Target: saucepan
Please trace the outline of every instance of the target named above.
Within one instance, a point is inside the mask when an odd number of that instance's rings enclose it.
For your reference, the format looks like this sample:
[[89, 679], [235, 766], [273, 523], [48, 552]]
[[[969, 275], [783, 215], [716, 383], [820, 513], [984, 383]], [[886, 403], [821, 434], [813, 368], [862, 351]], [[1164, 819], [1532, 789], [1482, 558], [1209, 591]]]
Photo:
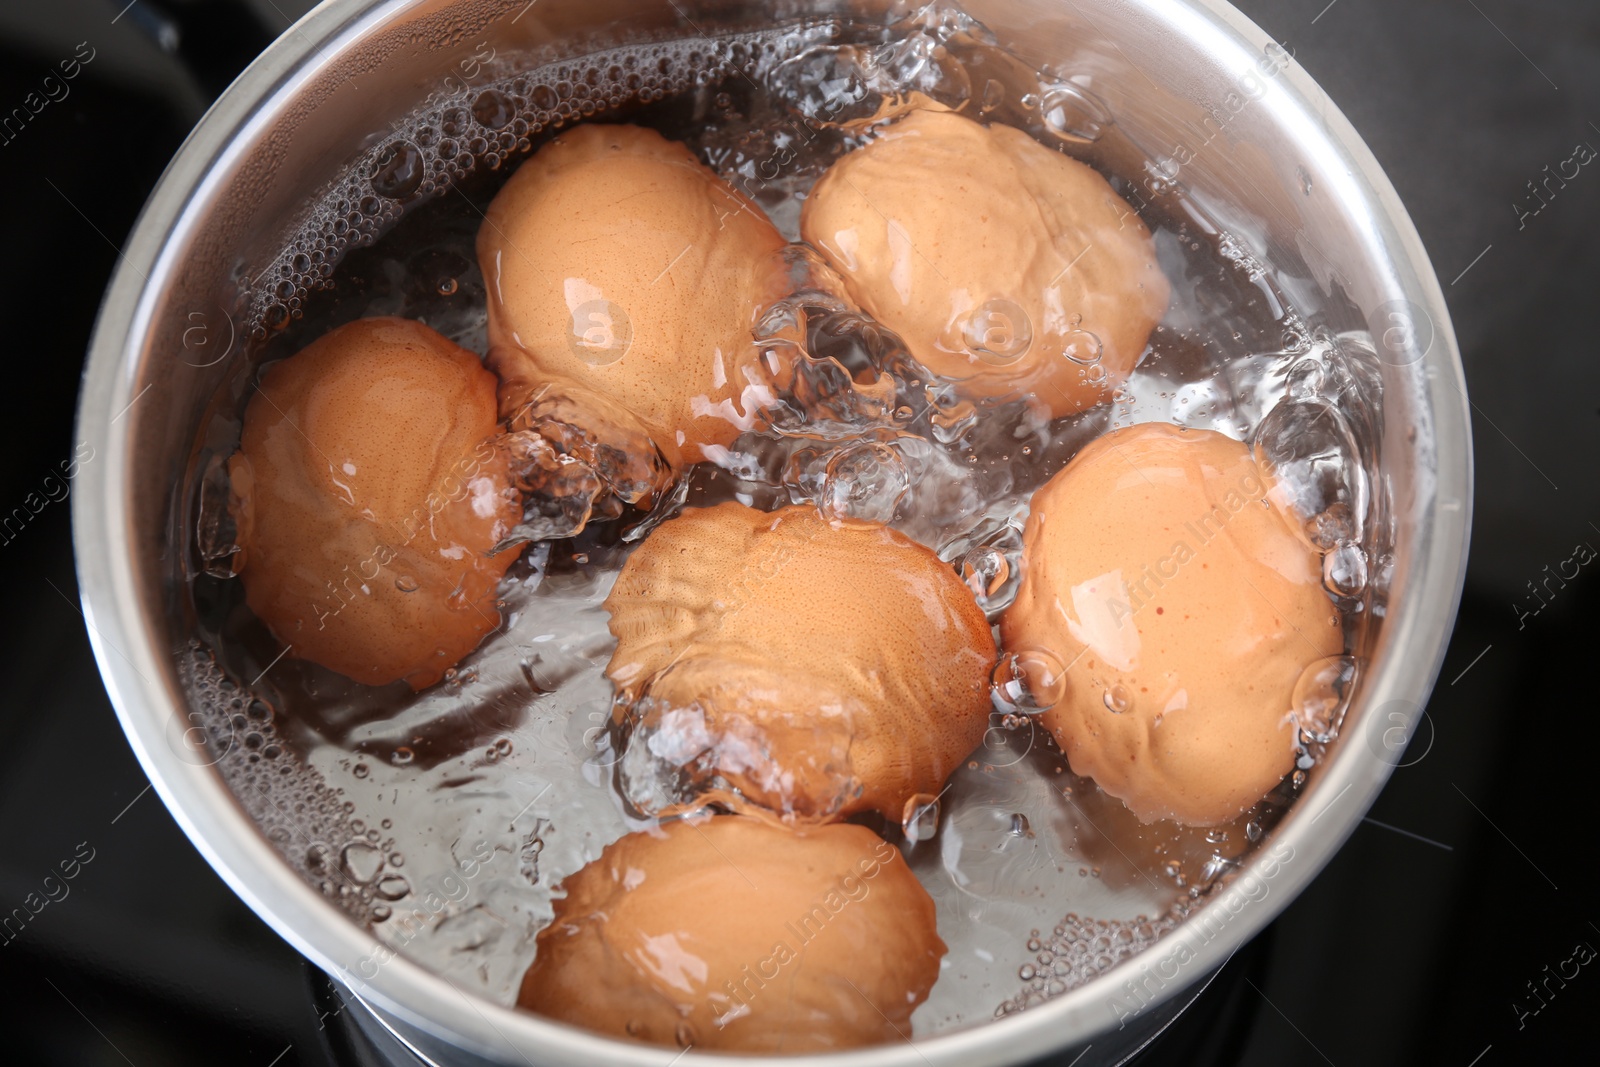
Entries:
[[[403, 1045], [436, 1064], [663, 1064], [675, 1052], [598, 1036], [488, 998], [376, 931], [284, 857], [298, 831], [293, 810], [270, 828], [225, 776], [224, 748], [254, 729], [249, 677], [240, 678], [240, 735], [225, 737], [196, 709], [191, 665], [206, 592], [206, 499], [218, 480], [219, 408], [237, 404], [242, 373], [310, 296], [296, 287], [379, 237], [398, 215], [382, 198], [348, 202], [357, 238], [288, 270], [284, 244], [362, 159], [377, 159], [383, 180], [421, 197], [402, 158], [382, 151], [429, 94], [461, 91], [513, 62], [550, 63], [638, 40], [705, 39], [778, 25], [928, 18], [921, 5], [877, 0], [789, 0], [776, 4], [687, 0], [327, 0], [270, 46], [213, 105], [170, 164], [127, 244], [99, 316], [82, 392], [78, 435], [93, 449], [78, 474], [73, 516], [83, 606], [102, 673], [130, 742], [159, 795], [198, 849], [241, 898]], [[1397, 194], [1350, 124], [1296, 60], [1294, 41], [1276, 41], [1220, 0], [963, 0], [959, 10], [982, 26], [986, 46], [1071, 88], [1073, 139], [1153, 209], [1176, 195], [1262, 296], [1298, 310], [1310, 345], [1341, 361], [1342, 384], [1324, 390], [1345, 413], [1362, 468], [1358, 550], [1332, 578], [1360, 618], [1351, 667], [1337, 679], [1341, 716], [1279, 797], [1280, 807], [1137, 952], [1120, 954], [1088, 979], [993, 1017], [1004, 995], [976, 1009], [969, 1024], [907, 1035], [912, 1039], [816, 1059], [834, 1065], [1004, 1064], [1091, 1045], [1084, 1064], [1121, 1062], [1188, 1003], [1201, 985], [1308, 885], [1357, 825], [1400, 760], [1436, 678], [1459, 600], [1470, 523], [1471, 457], [1463, 373], [1436, 274]], [[1304, 383], [1280, 378], [1237, 382], [1252, 424]], [[1041, 881], [1046, 908], [1066, 917], [1085, 874], [1071, 861]], [[1280, 425], [1287, 458], [1315, 466], [1317, 457]], [[463, 842], [458, 882], [492, 855]], [[511, 140], [505, 163], [528, 148]]]

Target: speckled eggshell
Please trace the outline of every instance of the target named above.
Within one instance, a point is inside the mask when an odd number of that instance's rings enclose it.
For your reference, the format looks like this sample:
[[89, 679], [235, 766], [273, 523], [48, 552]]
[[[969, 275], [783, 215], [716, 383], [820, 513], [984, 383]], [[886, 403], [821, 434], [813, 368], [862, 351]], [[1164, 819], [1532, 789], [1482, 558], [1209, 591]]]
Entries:
[[404, 679], [418, 690], [432, 684], [499, 625], [495, 588], [519, 550], [487, 554], [518, 519], [517, 493], [509, 484], [506, 458], [492, 444], [497, 431], [495, 380], [476, 357], [420, 323], [396, 318], [371, 318], [344, 325], [268, 369], [246, 409], [240, 448], [229, 460], [230, 502], [240, 550], [235, 560], [250, 608], [295, 655], [372, 686]]
[[585, 123], [563, 132], [518, 169], [492, 202], [478, 236], [477, 250], [488, 293], [491, 365], [504, 382], [503, 409], [546, 380], [566, 380], [614, 399], [661, 434], [667, 451], [693, 463], [757, 424], [774, 397], [751, 333], [761, 308], [783, 294], [787, 274], [780, 254], [786, 243], [759, 209], [703, 165], [685, 146], [642, 127]]
[[843, 278], [850, 295], [877, 320], [899, 333], [916, 359], [972, 400], [1006, 400], [1031, 397], [1057, 417], [1102, 403], [1126, 377], [1166, 308], [1170, 290], [1144, 222], [1095, 170], [1005, 125], [987, 126], [953, 113], [921, 110], [890, 125], [863, 146], [838, 159], [814, 186], [802, 210], [801, 234]]
[[[1343, 651], [1342, 634], [1335, 607], [1322, 588], [1319, 559], [1265, 502], [1265, 484], [1245, 445], [1213, 432], [1144, 423], [1097, 438], [1034, 495], [1024, 535], [1023, 575], [1016, 600], [1000, 621], [1005, 650], [1066, 669], [1061, 698], [1043, 717], [1077, 773], [1090, 777], [1142, 818], [1208, 825], [1233, 819], [1268, 792], [1292, 769], [1296, 732], [1289, 715], [1295, 681], [1311, 662]], [[1050, 670], [1034, 667], [1035, 685], [1048, 687]]]
[[626, 563], [606, 604], [618, 645], [606, 671], [628, 704], [643, 698], [683, 715], [684, 730], [717, 745], [717, 770], [749, 801], [786, 815], [819, 818], [875, 809], [899, 823], [907, 800], [919, 793], [938, 793], [949, 773], [981, 743], [990, 713], [989, 679], [996, 653], [989, 624], [966, 585], [929, 550], [884, 525], [826, 520], [812, 507], [789, 507], [768, 514], [734, 502], [691, 510], [659, 526]]
[[862, 826], [835, 824], [798, 831], [745, 816], [719, 816], [626, 835], [564, 882], [552, 923], [538, 935], [535, 961], [522, 980], [519, 1006], [603, 1034], [676, 1048], [765, 1053], [826, 1052], [909, 1039], [912, 1013], [935, 983], [946, 948], [935, 930], [935, 905], [895, 848]]

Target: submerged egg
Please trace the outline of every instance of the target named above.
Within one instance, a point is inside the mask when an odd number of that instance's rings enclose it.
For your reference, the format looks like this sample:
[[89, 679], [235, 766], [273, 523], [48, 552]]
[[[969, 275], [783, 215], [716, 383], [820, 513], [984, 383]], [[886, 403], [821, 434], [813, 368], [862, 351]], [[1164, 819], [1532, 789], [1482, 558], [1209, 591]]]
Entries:
[[1291, 712], [1296, 683], [1307, 664], [1342, 651], [1342, 631], [1322, 584], [1318, 558], [1289, 528], [1277, 510], [1263, 505], [1267, 487], [1246, 446], [1216, 433], [1145, 424], [1112, 432], [1093, 442], [1034, 495], [1024, 538], [1024, 572], [1016, 600], [1000, 621], [1003, 643], [1011, 653], [1045, 652], [1067, 666], [1062, 696], [1043, 716], [1077, 773], [1088, 776], [1142, 818], [1208, 825], [1234, 819], [1293, 769], [1296, 732]]
[[[909, 796], [939, 793], [947, 777], [981, 742], [989, 721], [988, 678], [997, 654], [986, 617], [959, 576], [930, 551], [883, 524], [825, 519], [812, 507], [790, 507], [769, 514], [731, 502], [688, 511], [657, 528], [625, 564], [606, 604], [618, 645], [607, 669], [632, 717], [626, 772], [639, 759], [669, 766], [690, 778], [693, 796], [727, 787], [746, 802], [807, 819], [875, 809], [898, 823]], [[666, 807], [649, 796], [633, 796], [639, 807]]]
[[787, 274], [780, 254], [785, 242], [758, 208], [705, 167], [687, 148], [649, 129], [619, 125], [582, 125], [561, 134], [519, 169], [492, 202], [478, 236], [477, 253], [488, 286], [491, 363], [505, 382], [502, 401], [510, 409], [546, 380], [566, 380], [611, 398], [656, 430], [662, 449], [696, 462], [706, 446], [724, 446], [757, 423], [773, 395], [751, 334], [761, 308], [782, 294]]
[[910, 1016], [935, 984], [946, 948], [936, 932], [934, 904], [895, 848], [862, 826], [837, 824], [796, 831], [742, 815], [674, 822], [625, 836], [565, 881], [552, 923], [538, 934], [536, 956], [520, 987], [519, 1006], [602, 1033], [670, 1047], [770, 1053], [822, 1052], [902, 1040], [911, 1032]]
[[1096, 171], [1008, 126], [984, 126], [956, 114], [923, 110], [892, 124], [864, 146], [840, 158], [816, 184], [803, 208], [801, 234], [840, 273], [851, 296], [878, 321], [899, 333], [916, 359], [974, 400], [1034, 397], [1056, 417], [1105, 401], [1139, 358], [1151, 330], [1167, 308], [1169, 284], [1157, 265], [1153, 241], [1139, 216]]
[[419, 323], [397, 318], [372, 318], [341, 326], [266, 372], [245, 413], [240, 450], [229, 460], [230, 508], [237, 525], [238, 567], [249, 606], [294, 656], [321, 664], [367, 685], [382, 685], [402, 678], [418, 690], [432, 684], [500, 623], [494, 590], [518, 551], [487, 555], [518, 518], [517, 493], [509, 486], [506, 460], [492, 442], [497, 432], [494, 378], [474, 355]]

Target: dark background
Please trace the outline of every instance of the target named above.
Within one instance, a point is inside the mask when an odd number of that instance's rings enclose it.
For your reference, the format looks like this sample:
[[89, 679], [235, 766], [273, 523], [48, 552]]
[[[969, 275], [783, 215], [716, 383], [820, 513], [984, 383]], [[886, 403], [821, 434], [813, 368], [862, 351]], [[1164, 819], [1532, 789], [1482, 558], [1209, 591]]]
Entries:
[[[1600, 344], [1600, 160], [1585, 166], [1535, 216], [1530, 190], [1584, 142], [1600, 148], [1600, 4], [1584, 0], [1240, 0], [1242, 9], [1295, 54], [1366, 138], [1416, 220], [1450, 304], [1473, 399], [1477, 475], [1472, 557], [1461, 614], [1428, 715], [1379, 803], [1326, 871], [1253, 949], [1210, 1033], [1167, 1041], [1167, 1062], [1347, 1065], [1596, 1062], [1600, 963], [1544, 984], [1581, 943], [1600, 949], [1594, 746], [1600, 561], [1538, 603], [1528, 591], [1586, 544], [1600, 547]], [[67, 501], [51, 503], [0, 547], [7, 676], [0, 722], [0, 914], [18, 905], [65, 861], [80, 861], [67, 898], [49, 905], [0, 950], [0, 1056], [6, 1063], [318, 1065], [328, 1062], [304, 963], [228, 891], [174, 826], [129, 752], [100, 683], [78, 612]], [[74, 406], [84, 350], [102, 291], [146, 194], [206, 104], [267, 40], [307, 7], [303, 0], [138, 0], [0, 0], [0, 112], [18, 103], [85, 40], [95, 52], [64, 100], [50, 104], [0, 151], [0, 313], [5, 367], [0, 512], [40, 490], [72, 451]]]

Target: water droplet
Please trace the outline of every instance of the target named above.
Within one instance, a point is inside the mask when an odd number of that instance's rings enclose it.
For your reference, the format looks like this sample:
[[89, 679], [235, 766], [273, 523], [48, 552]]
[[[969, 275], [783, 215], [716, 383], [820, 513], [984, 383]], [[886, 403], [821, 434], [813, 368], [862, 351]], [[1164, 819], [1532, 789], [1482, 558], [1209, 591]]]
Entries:
[[1047, 132], [1063, 142], [1079, 144], [1092, 143], [1100, 137], [1110, 118], [1105, 106], [1089, 92], [1071, 84], [1062, 84], [1046, 90], [1039, 101], [1041, 118]]
[[409, 746], [397, 746], [391, 755], [390, 760], [393, 765], [398, 766], [404, 766], [410, 763], [414, 758], [414, 752]]
[[368, 767], [365, 763], [357, 763], [352, 769], [352, 773], [356, 779], [363, 779], [367, 778], [370, 771]]
[[1360, 542], [1367, 508], [1368, 484], [1351, 428], [1338, 409], [1322, 398], [1284, 400], [1271, 409], [1258, 426], [1250, 448], [1268, 484], [1267, 495], [1304, 542], [1317, 551], [1327, 551], [1341, 541]]
[[1067, 333], [1063, 338], [1062, 354], [1071, 361], [1082, 366], [1093, 366], [1099, 363], [1103, 355], [1103, 346], [1097, 335], [1081, 329], [1076, 329]]
[[982, 607], [984, 602], [1002, 589], [1010, 575], [1011, 566], [1005, 553], [992, 546], [976, 546], [962, 558], [961, 575]]
[[381, 851], [364, 842], [352, 842], [341, 851], [340, 866], [345, 875], [354, 883], [363, 885], [372, 881], [382, 868], [384, 860]]
[[1010, 817], [1010, 824], [1009, 833], [1015, 836], [1030, 838], [1034, 836], [1029, 819], [1024, 813], [1013, 813]]
[[1338, 544], [1324, 555], [1322, 568], [1324, 587], [1333, 595], [1341, 597], [1358, 597], [1366, 587], [1368, 574], [1366, 551], [1356, 545], [1346, 541]]
[[675, 1040], [680, 1048], [688, 1049], [695, 1044], [697, 1035], [692, 1025], [685, 1021], [678, 1024], [675, 1030]]
[[395, 579], [395, 586], [400, 592], [409, 593], [417, 591], [420, 587], [420, 583], [415, 577], [407, 575], [403, 575]]
[[1124, 714], [1131, 705], [1131, 697], [1125, 688], [1118, 683], [1105, 690], [1103, 694], [1103, 704], [1110, 711], [1117, 714]]
[[387, 905], [381, 904], [376, 904], [371, 907], [369, 914], [373, 922], [383, 922], [392, 916], [392, 910]]
[[1314, 742], [1326, 744], [1336, 737], [1355, 684], [1358, 672], [1358, 663], [1352, 656], [1334, 656], [1313, 661], [1301, 674], [1292, 691], [1291, 710], [1297, 726]]
[[913, 844], [932, 839], [937, 833], [940, 815], [940, 804], [938, 795], [919, 793], [910, 797], [905, 803], [902, 819], [902, 829], [907, 841]]
[[1314, 188], [1313, 180], [1307, 170], [1302, 166], [1297, 167], [1297, 175], [1299, 179], [1303, 194], [1309, 196]]
[[390, 873], [382, 877], [377, 883], [374, 889], [375, 895], [386, 900], [398, 900], [410, 893], [410, 885], [404, 876], [394, 873]]
[[458, 291], [459, 285], [458, 280], [453, 277], [446, 277], [439, 280], [436, 287], [438, 293], [442, 296], [449, 296], [453, 295]]
[[1026, 715], [1038, 714], [1052, 708], [1065, 697], [1067, 682], [1066, 672], [1059, 659], [1050, 653], [1036, 650], [1004, 655], [997, 664], [992, 675], [992, 701], [1000, 711]]

